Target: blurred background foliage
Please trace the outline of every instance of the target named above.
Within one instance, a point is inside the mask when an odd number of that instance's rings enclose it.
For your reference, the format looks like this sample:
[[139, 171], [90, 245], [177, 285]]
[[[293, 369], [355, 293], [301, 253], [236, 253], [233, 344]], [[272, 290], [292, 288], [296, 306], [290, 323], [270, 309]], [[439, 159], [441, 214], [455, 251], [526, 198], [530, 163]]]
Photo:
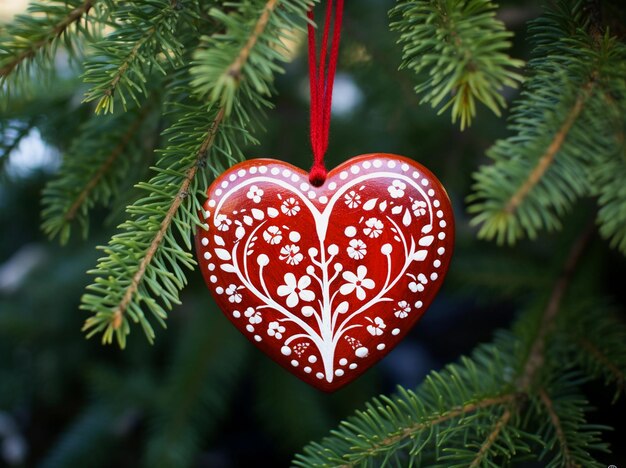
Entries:
[[[77, 466], [187, 466], [220, 467], [250, 466], [263, 460], [264, 466], [287, 466], [304, 445], [323, 436], [376, 394], [393, 392], [398, 384], [413, 389], [428, 372], [469, 353], [478, 343], [491, 341], [495, 330], [509, 327], [517, 316], [549, 292], [572, 242], [595, 215], [594, 203], [582, 201], [564, 218], [561, 232], [542, 233], [537, 241], [522, 241], [512, 248], [477, 240], [477, 229], [470, 227], [465, 201], [471, 191], [472, 173], [486, 161], [485, 152], [497, 138], [507, 136], [505, 122], [480, 105], [471, 129], [462, 132], [445, 116], [439, 116], [413, 92], [415, 78], [410, 70], [398, 71], [403, 56], [397, 34], [390, 31], [388, 13], [394, 2], [387, 0], [347, 1], [327, 163], [330, 168], [354, 155], [380, 151], [410, 156], [430, 168], [446, 186], [455, 210], [458, 242], [445, 286], [423, 319], [389, 356], [354, 383], [332, 395], [320, 394], [281, 369], [232, 328], [212, 301], [198, 271], [189, 275], [189, 284], [168, 320], [168, 330], [157, 328], [153, 346], [136, 335], [123, 351], [84, 338], [80, 330], [87, 315], [77, 307], [99, 253], [93, 247], [105, 244], [124, 219], [124, 207], [140, 196], [134, 185], [154, 162], [154, 149], [162, 146], [164, 121], [149, 118], [134, 145], [124, 190], [112, 196], [106, 207], [96, 207], [90, 216], [89, 240], [73, 236], [64, 248], [47, 240], [40, 228], [41, 194], [82, 125], [93, 117], [94, 104], [80, 104], [89, 87], [81, 81], [76, 67], [69, 67], [60, 51], [55, 86], [37, 83], [33, 98], [17, 99], [0, 114], [0, 227], [0, 466], [72, 467]], [[276, 79], [275, 107], [263, 123], [267, 131], [256, 135], [261, 145], [245, 147], [245, 157], [274, 157], [305, 168], [309, 167], [307, 70], [301, 33], [293, 47], [294, 59]], [[578, 273], [576, 298], [599, 298], [591, 307], [608, 302], [622, 322], [626, 319], [626, 260], [594, 234]], [[584, 385], [594, 409], [587, 420], [617, 428], [602, 435], [614, 452], [597, 455], [602, 464], [626, 465], [623, 398], [612, 404], [614, 391], [598, 380]], [[511, 56], [527, 60], [530, 54], [525, 22], [541, 13], [538, 2], [502, 2], [499, 15], [514, 36]], [[108, 137], [105, 123], [93, 132], [93, 148]], [[2, 5], [2, 22], [10, 21], [12, 12]], [[517, 94], [509, 88], [504, 95], [509, 103]]]

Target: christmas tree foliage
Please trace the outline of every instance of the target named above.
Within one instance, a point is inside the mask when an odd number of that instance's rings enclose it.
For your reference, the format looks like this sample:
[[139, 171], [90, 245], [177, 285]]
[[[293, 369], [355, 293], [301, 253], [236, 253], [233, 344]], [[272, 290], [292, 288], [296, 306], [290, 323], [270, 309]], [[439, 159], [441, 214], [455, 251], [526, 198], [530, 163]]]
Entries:
[[[626, 28], [619, 2], [557, 1], [544, 4], [497, 5], [487, 0], [347, 2], [339, 68], [353, 93], [351, 108], [334, 116], [328, 166], [351, 155], [379, 151], [403, 153], [431, 167], [447, 187], [457, 214], [457, 248], [445, 288], [420, 324], [390, 356], [358, 381], [329, 397], [307, 387], [252, 349], [211, 304], [195, 268], [192, 241], [207, 185], [224, 170], [248, 157], [269, 155], [308, 167], [307, 102], [300, 97], [306, 78], [304, 40], [311, 0], [241, 0], [229, 2], [190, 0], [39, 0], [0, 28], [0, 220], [0, 438], [4, 462], [18, 466], [231, 466], [263, 462], [298, 466], [599, 467], [626, 463], [616, 444], [623, 421], [610, 433], [591, 405], [608, 414], [624, 408], [626, 345], [623, 281], [626, 275]], [[15, 161], [35, 134], [62, 156], [58, 171], [19, 174]], [[408, 343], [429, 343], [430, 351], [416, 351]], [[401, 359], [409, 353], [427, 373]], [[33, 227], [40, 211], [39, 234]]]

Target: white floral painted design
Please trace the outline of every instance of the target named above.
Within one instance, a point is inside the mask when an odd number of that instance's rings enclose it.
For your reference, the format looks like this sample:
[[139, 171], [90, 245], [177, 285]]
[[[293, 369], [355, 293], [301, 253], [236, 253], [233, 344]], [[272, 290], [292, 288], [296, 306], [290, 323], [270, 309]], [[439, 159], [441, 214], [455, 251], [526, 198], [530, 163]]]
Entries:
[[286, 245], [281, 248], [280, 253], [279, 259], [285, 261], [289, 265], [298, 265], [302, 261], [304, 257], [302, 253], [300, 253], [300, 247], [294, 244]]
[[281, 209], [282, 213], [288, 216], [295, 216], [299, 212], [301, 208], [298, 201], [293, 197], [289, 197], [283, 201], [281, 205]]
[[391, 185], [387, 189], [392, 198], [400, 198], [404, 196], [406, 185], [405, 183], [399, 180], [394, 180]]
[[269, 244], [274, 245], [279, 244], [282, 240], [282, 232], [278, 226], [269, 226], [263, 233], [263, 237], [265, 241]]
[[258, 203], [261, 201], [263, 194], [264, 196], [264, 191], [256, 186], [257, 185], [252, 185], [249, 189], [247, 193], [247, 198], [252, 200], [254, 203]]
[[358, 239], [351, 239], [347, 248], [347, 252], [350, 258], [357, 260], [361, 260], [365, 257], [367, 253], [366, 244], [362, 240]]
[[279, 340], [282, 339], [282, 334], [286, 331], [285, 327], [281, 325], [278, 321], [274, 321], [270, 323], [269, 323], [267, 332], [269, 336], [272, 336]]
[[366, 227], [363, 229], [363, 233], [367, 236], [371, 238], [376, 238], [380, 236], [383, 230], [384, 225], [382, 221], [374, 217], [368, 219], [365, 223]]
[[[392, 300], [392, 290], [406, 287], [414, 293], [424, 290], [425, 275], [412, 275], [411, 264], [424, 261], [427, 247], [441, 238], [441, 223], [435, 223], [433, 205], [439, 208], [439, 201], [431, 195], [419, 174], [403, 169], [404, 174], [392, 175], [385, 172], [351, 172], [359, 177], [331, 189], [324, 201], [297, 185], [297, 175], [287, 171], [238, 171], [231, 187], [237, 187], [211, 199], [204, 211], [213, 233], [203, 236], [201, 261], [217, 291], [226, 303], [238, 308], [250, 298], [250, 307], [241, 313], [245, 318], [247, 331], [259, 342], [263, 331], [280, 342], [280, 352], [294, 367], [330, 383], [357, 367], [358, 360], [384, 349], [380, 342], [365, 346], [358, 338], [383, 336], [393, 328], [389, 320], [410, 317], [414, 299], [402, 301]], [[361, 214], [357, 222], [341, 227], [330, 236], [328, 226], [344, 221], [330, 216], [339, 208], [344, 212], [352, 210]], [[228, 211], [230, 197], [244, 197], [249, 205], [267, 201], [267, 207], [249, 207], [236, 211]], [[381, 177], [387, 180], [380, 195], [367, 196], [361, 191], [370, 179], [380, 181]], [[342, 340], [348, 340], [352, 353], [338, 355]], [[421, 232], [414, 228], [416, 217], [430, 218], [419, 224]], [[371, 266], [358, 264], [367, 257], [376, 257]], [[305, 220], [291, 219], [304, 212], [307, 216]], [[415, 308], [422, 307], [421, 301], [416, 301]], [[401, 255], [390, 256], [400, 250]]]
[[397, 302], [397, 306], [394, 310], [394, 315], [397, 317], [402, 319], [407, 317], [410, 312], [411, 312], [411, 308], [408, 302], [404, 300]]
[[257, 311], [253, 308], [249, 307], [245, 310], [244, 314], [248, 319], [249, 323], [253, 325], [258, 324], [262, 322], [262, 316], [261, 312]]
[[374, 321], [368, 317], [367, 320], [373, 324], [367, 326], [367, 330], [371, 335], [376, 336], [381, 336], [384, 332], [386, 325], [383, 319], [379, 317], [374, 318]]
[[355, 191], [353, 190], [351, 191], [345, 195], [344, 200], [345, 198], [345, 203], [348, 207], [349, 208], [357, 208], [361, 203], [361, 195], [360, 195]]
[[412, 205], [412, 210], [415, 217], [419, 217], [425, 215], [426, 213], [426, 209], [427, 205], [425, 201], [421, 200], [415, 200]]
[[288, 307], [292, 308], [296, 306], [300, 300], [307, 302], [311, 302], [315, 299], [315, 295], [312, 290], [305, 289], [311, 285], [311, 278], [306, 275], [302, 276], [298, 281], [293, 273], [285, 273], [284, 278], [285, 284], [278, 287], [277, 290], [277, 294], [282, 297], [286, 297], [286, 303]]
[[242, 299], [242, 294], [237, 290], [241, 288], [234, 284], [230, 284], [226, 290], [225, 289], [225, 293], [229, 296], [228, 297], [229, 302], [234, 303], [241, 303]]
[[347, 282], [340, 287], [340, 293], [344, 295], [348, 295], [354, 292], [359, 300], [364, 300], [366, 296], [365, 289], [372, 289], [375, 287], [375, 283], [371, 278], [366, 278], [367, 272], [367, 267], [364, 265], [359, 265], [356, 271], [356, 274], [349, 271], [343, 272], [342, 277]]
[[216, 216], [214, 223], [216, 227], [219, 231], [228, 231], [231, 224], [232, 224], [232, 220], [229, 219], [227, 215], [223, 214], [220, 214]]

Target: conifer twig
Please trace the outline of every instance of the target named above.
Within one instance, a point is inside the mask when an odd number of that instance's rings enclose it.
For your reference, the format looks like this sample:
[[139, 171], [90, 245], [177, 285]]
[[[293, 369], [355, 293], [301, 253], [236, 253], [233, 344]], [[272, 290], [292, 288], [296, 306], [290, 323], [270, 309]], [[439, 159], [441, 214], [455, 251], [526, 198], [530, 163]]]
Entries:
[[498, 437], [503, 429], [508, 423], [512, 415], [512, 411], [511, 408], [506, 408], [502, 415], [498, 420], [495, 425], [492, 431], [482, 445], [479, 451], [474, 459], [470, 465], [470, 468], [476, 467], [480, 465], [492, 446], [496, 441]]
[[617, 383], [618, 391], [619, 392], [623, 391], [626, 383], [626, 377], [622, 371], [592, 342], [583, 337], [578, 340], [579, 345], [592, 355], [607, 368], [614, 377]]
[[152, 106], [146, 105], [115, 147], [111, 151], [109, 155], [76, 197], [74, 201], [63, 216], [64, 221], [71, 222], [75, 217], [78, 211], [90, 194], [97, 186], [100, 181], [108, 172], [116, 161], [124, 152], [129, 143], [131, 142], [137, 131], [148, 116]]
[[592, 222], [585, 230], [575, 242], [570, 250], [561, 274], [554, 286], [541, 320], [537, 334], [530, 348], [529, 354], [525, 364], [523, 372], [518, 381], [518, 387], [523, 391], [527, 392], [532, 385], [537, 372], [543, 364], [545, 360], [544, 354], [547, 337], [554, 327], [554, 323], [560, 308], [562, 300], [580, 259], [591, 237], [594, 230], [594, 226]]
[[544, 388], [540, 388], [538, 394], [549, 416], [556, 433], [557, 438], [561, 446], [563, 454], [563, 462], [565, 468], [581, 468], [580, 465], [572, 460], [570, 449], [561, 422], [561, 420], [555, 410], [552, 400]]
[[224, 108], [221, 108], [211, 126], [208, 130], [207, 134], [196, 155], [195, 164], [188, 169], [185, 177], [172, 203], [151, 243], [141, 261], [136, 272], [127, 288], [121, 301], [116, 308], [112, 320], [112, 325], [115, 330], [119, 328], [123, 322], [123, 317], [129, 304], [133, 299], [144, 276], [147, 267], [151, 262], [167, 232], [178, 209], [183, 201], [187, 196], [189, 192], [189, 187], [215, 139], [219, 127], [224, 117]]
[[119, 82], [125, 74], [130, 66], [131, 62], [136, 58], [141, 47], [149, 40], [150, 40], [157, 30], [156, 26], [149, 29], [145, 35], [138, 40], [115, 73], [108, 86], [103, 92], [104, 97], [112, 97]]
[[497, 397], [487, 398], [474, 402], [469, 403], [459, 407], [453, 408], [444, 414], [438, 416], [428, 420], [419, 422], [404, 428], [397, 434], [382, 440], [378, 444], [374, 445], [359, 459], [353, 460], [348, 464], [342, 466], [342, 468], [349, 468], [355, 466], [366, 457], [371, 456], [386, 446], [390, 446], [403, 439], [409, 437], [413, 434], [443, 423], [447, 422], [455, 418], [472, 413], [478, 410], [494, 406], [510, 403], [519, 398], [519, 395], [515, 393], [509, 393]]
[[[562, 300], [581, 257], [591, 237], [593, 230], [593, 223], [576, 240], [569, 252], [562, 272], [553, 289], [547, 305], [544, 311], [539, 329], [533, 342], [521, 376], [516, 383], [520, 394], [529, 394], [537, 373], [545, 361], [544, 352], [547, 338], [554, 326], [555, 319], [560, 309]], [[503, 429], [508, 423], [516, 408], [508, 406], [494, 426], [492, 431], [483, 443], [479, 451], [470, 466], [472, 468], [479, 466], [499, 436]], [[568, 468], [576, 465], [566, 464]], [[518, 402], [512, 401], [513, 406]], [[561, 430], [561, 437], [564, 437]]]
[[266, 4], [253, 30], [253, 32], [237, 57], [228, 70], [228, 74], [238, 80], [239, 80], [243, 66], [246, 63], [251, 52], [267, 25], [271, 14], [278, 4], [278, 0], [269, 0]]
[[[196, 155], [196, 162], [188, 169], [184, 180], [179, 189], [158, 230], [140, 263], [138, 268], [113, 314], [111, 323], [114, 330], [119, 329], [123, 322], [123, 317], [129, 305], [133, 299], [144, 276], [147, 267], [151, 262], [168, 230], [179, 207], [188, 194], [190, 185], [208, 151], [214, 142], [219, 127], [225, 117], [226, 107], [221, 107]], [[229, 76], [238, 77], [252, 50], [268, 23], [270, 15], [278, 4], [278, 0], [269, 0], [265, 6], [248, 40], [237, 56], [228, 70]]]
[[58, 23], [41, 39], [33, 44], [29, 49], [25, 50], [19, 54], [11, 61], [4, 65], [0, 70], [0, 81], [5, 78], [18, 66], [25, 60], [33, 57], [37, 52], [40, 49], [50, 42], [62, 35], [70, 25], [78, 21], [87, 14], [97, 0], [85, 0], [82, 5], [72, 10], [63, 20]]
[[570, 111], [559, 129], [552, 139], [546, 150], [538, 160], [535, 167], [524, 182], [506, 204], [504, 211], [509, 214], [513, 213], [523, 201], [526, 196], [541, 179], [551, 165], [566, 139], [569, 132], [582, 111], [585, 103], [592, 91], [594, 84], [593, 78], [583, 87]]

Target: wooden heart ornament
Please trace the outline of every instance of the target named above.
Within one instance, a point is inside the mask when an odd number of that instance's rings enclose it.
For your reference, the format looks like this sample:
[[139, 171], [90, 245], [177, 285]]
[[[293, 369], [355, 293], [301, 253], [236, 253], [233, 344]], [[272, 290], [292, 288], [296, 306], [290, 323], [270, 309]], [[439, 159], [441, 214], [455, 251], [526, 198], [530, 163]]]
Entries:
[[312, 187], [304, 171], [286, 163], [269, 159], [257, 159], [238, 164], [220, 176], [208, 189], [208, 198], [204, 206], [204, 229], [199, 229], [196, 236], [196, 251], [204, 278], [215, 300], [230, 321], [253, 343], [280, 364], [306, 382], [324, 391], [333, 391], [350, 382], [383, 357], [399, 342], [429, 306], [441, 285], [451, 258], [454, 236], [453, 214], [447, 194], [439, 182], [426, 168], [408, 158], [387, 154], [371, 154], [353, 158], [331, 171], [322, 187]]

